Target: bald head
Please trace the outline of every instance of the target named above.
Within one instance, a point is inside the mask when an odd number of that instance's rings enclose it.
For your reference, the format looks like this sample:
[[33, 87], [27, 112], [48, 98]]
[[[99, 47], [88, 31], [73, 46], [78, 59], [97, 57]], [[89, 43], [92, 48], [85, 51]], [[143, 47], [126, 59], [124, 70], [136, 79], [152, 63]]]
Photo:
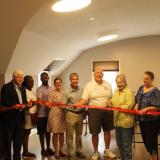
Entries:
[[22, 75], [24, 75], [24, 72], [21, 70], [18, 69], [13, 71], [13, 76]]
[[22, 70], [16, 69], [18, 70], [14, 70], [13, 73], [13, 80], [15, 84], [19, 86], [20, 85], [22, 84], [24, 77], [24, 72]]
[[98, 71], [104, 72], [103, 71], [103, 67], [99, 66], [95, 68], [95, 72]]
[[101, 82], [102, 84], [103, 74], [103, 68], [101, 67], [96, 67], [94, 73], [94, 78], [96, 82], [100, 84]]

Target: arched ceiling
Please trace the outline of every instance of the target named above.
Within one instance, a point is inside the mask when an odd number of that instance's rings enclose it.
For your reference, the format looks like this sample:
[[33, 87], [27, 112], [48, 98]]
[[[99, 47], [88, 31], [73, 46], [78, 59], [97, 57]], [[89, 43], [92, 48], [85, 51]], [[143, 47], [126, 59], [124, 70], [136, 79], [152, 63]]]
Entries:
[[[155, 35], [160, 35], [160, 1], [158, 0], [93, 0], [91, 5], [81, 10], [69, 13], [56, 13], [51, 10], [51, 5], [57, 0], [37, 0], [30, 0], [26, 1], [18, 0], [14, 0], [14, 4], [10, 4], [9, 0], [3, 2], [4, 7], [0, 6], [1, 12], [6, 13], [5, 20], [1, 20], [0, 25], [0, 32], [4, 36], [0, 37], [0, 41], [3, 41], [1, 51], [0, 59], [1, 63], [0, 73], [4, 73], [7, 69], [8, 73], [14, 69], [19, 68], [23, 69], [26, 73], [37, 74], [48, 66], [52, 62], [63, 61], [63, 63], [55, 63], [60, 65], [52, 65], [52, 73], [57, 74], [63, 71], [79, 54], [88, 49], [103, 44], [96, 41], [98, 35], [104, 33], [113, 34], [117, 34], [120, 36], [115, 41], [119, 40], [137, 37]], [[5, 11], [9, 9], [13, 9], [9, 13]], [[91, 17], [93, 17], [94, 21], [90, 21]], [[103, 42], [104, 44], [109, 42]]]
[[0, 74], [4, 74], [7, 69], [8, 66], [13, 53], [16, 46], [18, 42], [19, 37], [25, 25], [29, 20], [47, 1], [48, 0], [38, 0], [38, 2], [37, 4], [37, 0], [13, 0], [1, 0], [0, 5]]

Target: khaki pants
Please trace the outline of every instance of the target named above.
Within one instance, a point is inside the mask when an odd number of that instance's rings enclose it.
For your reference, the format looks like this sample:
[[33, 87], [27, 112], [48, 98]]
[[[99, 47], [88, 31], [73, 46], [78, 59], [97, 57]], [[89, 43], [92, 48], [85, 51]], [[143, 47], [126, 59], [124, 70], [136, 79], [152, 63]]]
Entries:
[[73, 155], [74, 149], [73, 151], [73, 146], [74, 140], [73, 142], [74, 133], [75, 131], [75, 140], [76, 148], [76, 152], [81, 152], [82, 150], [82, 141], [81, 137], [83, 128], [83, 112], [82, 114], [78, 114], [68, 111], [66, 115], [66, 135], [67, 147], [67, 151], [68, 155]]

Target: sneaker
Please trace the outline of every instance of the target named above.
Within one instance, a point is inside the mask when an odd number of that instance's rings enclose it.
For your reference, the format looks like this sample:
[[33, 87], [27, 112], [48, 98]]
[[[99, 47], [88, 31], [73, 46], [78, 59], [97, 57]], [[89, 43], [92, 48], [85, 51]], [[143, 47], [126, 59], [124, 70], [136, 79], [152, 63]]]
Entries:
[[104, 157], [108, 157], [112, 159], [116, 158], [116, 155], [114, 154], [109, 150], [105, 150], [104, 153]]
[[96, 152], [94, 152], [91, 158], [91, 160], [99, 160], [100, 158], [100, 154], [97, 150]]
[[76, 152], [76, 157], [81, 158], [85, 158], [86, 157], [84, 153], [80, 152]]

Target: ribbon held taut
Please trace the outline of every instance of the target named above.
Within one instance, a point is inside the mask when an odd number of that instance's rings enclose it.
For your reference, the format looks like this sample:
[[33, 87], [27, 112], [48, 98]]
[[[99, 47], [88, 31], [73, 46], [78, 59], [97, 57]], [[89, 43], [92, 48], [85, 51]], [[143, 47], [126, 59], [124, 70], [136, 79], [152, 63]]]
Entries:
[[[74, 107], [72, 106], [79, 108], [85, 108], [98, 109], [102, 110], [115, 111], [131, 114], [138, 115], [142, 115], [142, 111], [141, 110], [127, 109], [123, 109], [119, 107], [114, 107], [108, 108], [110, 107], [96, 106], [89, 106], [85, 105], [81, 106], [77, 106], [73, 104], [73, 105], [71, 104], [67, 105], [69, 104], [58, 103], [45, 101], [39, 100], [37, 101], [30, 101], [29, 104], [33, 104], [32, 103], [39, 105], [42, 105], [50, 108], [53, 107], [57, 107], [66, 108], [67, 106]], [[27, 104], [17, 104], [13, 106], [8, 108], [9, 107], [0, 107], [0, 112], [4, 112], [9, 110], [18, 109], [23, 109], [27, 107], [25, 106], [29, 107], [28, 106]], [[145, 115], [149, 115], [158, 116], [160, 115], [160, 111], [152, 110], [151, 111], [147, 111], [145, 114]]]

